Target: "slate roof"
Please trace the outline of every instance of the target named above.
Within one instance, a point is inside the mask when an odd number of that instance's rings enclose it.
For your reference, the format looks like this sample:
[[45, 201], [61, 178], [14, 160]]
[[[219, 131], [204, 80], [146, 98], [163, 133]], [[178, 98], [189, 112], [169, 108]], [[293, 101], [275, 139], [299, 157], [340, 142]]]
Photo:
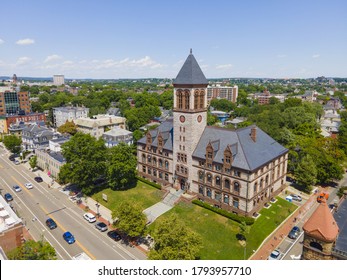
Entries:
[[[198, 158], [205, 159], [207, 145], [210, 143], [214, 149], [214, 157], [213, 161], [217, 163], [223, 164], [224, 152], [228, 145], [233, 154], [233, 159], [232, 166], [240, 169], [253, 171], [273, 160], [273, 159], [286, 153], [288, 150], [260, 129], [255, 126], [250, 126], [237, 130], [231, 130], [223, 128], [213, 127], [206, 127], [201, 137], [193, 154], [193, 157]], [[250, 136], [252, 127], [256, 128], [256, 141], [254, 142]]]
[[[152, 146], [157, 147], [158, 145], [158, 139], [159, 133], [162, 135], [164, 143], [163, 149], [170, 151], [173, 151], [173, 120], [172, 118], [167, 120], [160, 125], [155, 129], [151, 130], [150, 131], [152, 138]], [[139, 140], [138, 139], [138, 143], [142, 144], [146, 144], [146, 142], [147, 136], [145, 136]]]
[[335, 248], [338, 250], [345, 252], [347, 255], [347, 199], [345, 199], [340, 205], [337, 210], [334, 214], [334, 218], [336, 221], [338, 225], [339, 229], [339, 234], [335, 244]]
[[319, 240], [328, 241], [332, 242], [336, 240], [339, 232], [339, 228], [326, 202], [324, 198], [318, 207], [304, 225], [303, 228], [304, 231], [311, 236], [312, 236]]
[[173, 85], [208, 85], [208, 82], [203, 73], [201, 69], [191, 51], [184, 64], [183, 65], [176, 78], [173, 82]]

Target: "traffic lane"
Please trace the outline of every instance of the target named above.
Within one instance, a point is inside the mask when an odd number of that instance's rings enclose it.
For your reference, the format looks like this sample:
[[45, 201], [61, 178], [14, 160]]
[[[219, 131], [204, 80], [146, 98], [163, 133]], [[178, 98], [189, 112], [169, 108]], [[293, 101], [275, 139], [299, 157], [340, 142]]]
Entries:
[[283, 260], [295, 260], [300, 259], [302, 252], [302, 244], [304, 237], [303, 231], [301, 234], [292, 244], [287, 250], [283, 258]]

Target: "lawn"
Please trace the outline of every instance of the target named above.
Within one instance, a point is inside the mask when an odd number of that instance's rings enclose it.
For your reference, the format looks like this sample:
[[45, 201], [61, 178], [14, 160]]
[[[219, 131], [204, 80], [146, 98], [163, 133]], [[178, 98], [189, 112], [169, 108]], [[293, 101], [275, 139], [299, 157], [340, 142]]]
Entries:
[[[162, 193], [161, 191], [142, 182], [138, 180], [136, 187], [130, 189], [119, 191], [114, 191], [109, 188], [101, 191], [92, 195], [92, 198], [111, 210], [115, 209], [118, 204], [123, 201], [136, 202], [143, 210], [153, 205], [162, 200]], [[107, 202], [102, 199], [102, 194], [107, 194]]]
[[[217, 214], [196, 205], [184, 203], [180, 203], [162, 216], [158, 218], [158, 220], [173, 213], [177, 214], [186, 224], [190, 228], [201, 235], [203, 242], [203, 247], [200, 252], [200, 258], [206, 260], [224, 260], [231, 259], [240, 260], [244, 259], [245, 248], [239, 242], [236, 237], [239, 232], [239, 224]], [[246, 258], [249, 258], [253, 250], [257, 249], [265, 238], [292, 212], [296, 209], [295, 205], [277, 197], [277, 202], [272, 205], [269, 209], [263, 209], [260, 211], [261, 215], [251, 227], [248, 239], [246, 254]], [[149, 227], [152, 228], [155, 226], [156, 221]]]

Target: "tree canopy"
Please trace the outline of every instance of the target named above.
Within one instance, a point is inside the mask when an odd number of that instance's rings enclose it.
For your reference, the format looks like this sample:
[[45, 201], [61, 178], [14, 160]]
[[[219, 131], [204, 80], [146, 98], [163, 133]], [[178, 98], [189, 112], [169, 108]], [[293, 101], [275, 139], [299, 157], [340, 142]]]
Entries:
[[66, 121], [65, 124], [64, 124], [57, 128], [57, 131], [63, 134], [68, 133], [66, 134], [75, 135], [77, 132], [77, 128], [76, 124], [73, 121], [69, 122], [71, 121]]
[[22, 150], [21, 149], [22, 140], [18, 137], [14, 135], [6, 135], [8, 136], [4, 136], [3, 142], [6, 148], [12, 152], [13, 153], [18, 153]]
[[40, 241], [28, 240], [20, 246], [9, 252], [7, 255], [10, 260], [56, 260], [56, 254], [55, 250], [49, 243], [44, 241]]
[[153, 238], [154, 236], [155, 243], [154, 248], [150, 251], [148, 256], [150, 260], [195, 260], [199, 258], [199, 252], [201, 248], [202, 244], [202, 240], [200, 235], [191, 230], [186, 226], [182, 220], [178, 219], [178, 216], [172, 215], [167, 218], [164, 218], [157, 222], [155, 228], [152, 233]]

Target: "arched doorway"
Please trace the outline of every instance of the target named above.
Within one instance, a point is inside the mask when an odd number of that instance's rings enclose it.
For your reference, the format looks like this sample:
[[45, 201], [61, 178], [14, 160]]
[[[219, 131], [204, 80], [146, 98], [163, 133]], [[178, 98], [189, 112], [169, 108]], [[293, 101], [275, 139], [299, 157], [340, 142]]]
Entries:
[[185, 179], [182, 178], [180, 181], [180, 186], [181, 190], [185, 190]]

